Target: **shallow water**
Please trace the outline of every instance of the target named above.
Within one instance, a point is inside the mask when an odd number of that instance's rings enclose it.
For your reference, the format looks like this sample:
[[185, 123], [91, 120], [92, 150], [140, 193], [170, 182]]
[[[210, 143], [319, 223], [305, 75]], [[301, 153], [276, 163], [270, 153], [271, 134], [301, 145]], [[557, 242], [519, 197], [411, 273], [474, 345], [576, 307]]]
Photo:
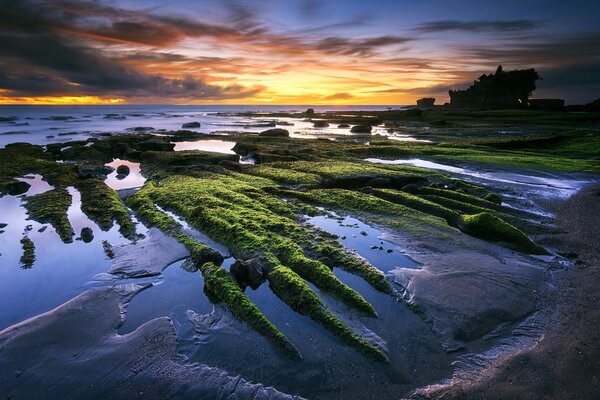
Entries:
[[30, 187], [24, 195], [29, 196], [40, 194], [53, 189], [53, 186], [46, 182], [41, 175], [35, 174], [29, 174], [15, 179], [28, 183]]
[[232, 149], [236, 144], [236, 142], [226, 141], [220, 140], [216, 140], [211, 139], [211, 140], [188, 141], [178, 142], [174, 142], [175, 146], [174, 151], [197, 150], [227, 154], [236, 154]]
[[[126, 240], [119, 234], [117, 225], [107, 232], [102, 231], [80, 211], [80, 195], [74, 188], [68, 188], [73, 197], [73, 202], [68, 212], [68, 217], [75, 231], [75, 240], [84, 226], [93, 229], [94, 239], [89, 243], [77, 240], [65, 245], [51, 226], [26, 219], [27, 215], [20, 197], [6, 196], [0, 198], [0, 222], [8, 224], [0, 236], [0, 330], [13, 324], [51, 309], [74, 297], [86, 289], [86, 283], [97, 273], [105, 272], [110, 265], [102, 246], [102, 241], [107, 240], [112, 243], [118, 243]], [[29, 270], [21, 268], [19, 259], [22, 252], [20, 240], [24, 233], [35, 243], [35, 262]], [[29, 224], [31, 229], [26, 229]]]
[[[105, 180], [105, 183], [114, 190], [118, 190], [136, 188], [143, 186], [146, 180], [146, 179], [141, 173], [140, 163], [133, 162], [119, 159], [115, 159], [111, 162], [105, 165], [116, 169], [109, 174]], [[124, 165], [130, 168], [130, 173], [121, 179], [119, 178], [116, 170], [120, 165]]]
[[[333, 124], [328, 128], [314, 128], [313, 123], [303, 121], [304, 115], [297, 118], [268, 118], [268, 112], [298, 112], [306, 110], [309, 106], [188, 106], [115, 105], [111, 106], [0, 106], [0, 117], [15, 117], [14, 121], [0, 122], [0, 148], [12, 142], [28, 142], [34, 144], [45, 144], [86, 139], [102, 133], [155, 133], [159, 135], [167, 131], [186, 129], [208, 134], [214, 134], [235, 131], [239, 132], [256, 133], [272, 128], [272, 122], [282, 122], [277, 127], [288, 129], [292, 137], [307, 138], [331, 135], [352, 135], [349, 128], [339, 128]], [[316, 111], [365, 110], [386, 110], [385, 106], [312, 106]], [[265, 116], [247, 117], [228, 114], [229, 113], [265, 111]], [[373, 133], [388, 136], [387, 129], [383, 127], [373, 127]], [[182, 128], [183, 124], [191, 122], [200, 122], [201, 128]]]
[[327, 232], [334, 234], [338, 236], [338, 241], [348, 249], [353, 251], [364, 258], [381, 271], [386, 272], [396, 268], [417, 268], [420, 266], [414, 260], [403, 254], [401, 249], [396, 245], [382, 238], [383, 232], [355, 218], [348, 216], [340, 217], [333, 213], [327, 215], [323, 215], [311, 217], [307, 217], [307, 222]]

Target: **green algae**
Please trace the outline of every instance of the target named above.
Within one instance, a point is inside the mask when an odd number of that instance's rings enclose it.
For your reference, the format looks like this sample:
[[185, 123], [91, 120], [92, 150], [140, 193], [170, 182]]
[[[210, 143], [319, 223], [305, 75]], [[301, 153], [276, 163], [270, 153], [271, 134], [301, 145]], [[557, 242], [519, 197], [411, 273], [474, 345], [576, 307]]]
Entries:
[[119, 198], [117, 193], [109, 187], [100, 179], [86, 179], [77, 181], [75, 186], [81, 195], [81, 210], [104, 231], [111, 229], [115, 220], [120, 226], [119, 231], [123, 236], [131, 240], [136, 239], [136, 229], [128, 211]]
[[285, 354], [294, 359], [302, 359], [301, 354], [294, 344], [270, 322], [258, 308], [255, 304], [251, 302], [230, 274], [229, 272], [211, 263], [204, 263], [200, 268], [204, 281], [205, 286], [218, 301], [225, 303], [235, 316], [241, 321], [246, 323], [270, 341], [280, 350]]
[[35, 245], [33, 241], [27, 236], [23, 236], [20, 241], [22, 248], [22, 254], [20, 260], [21, 268], [28, 269], [32, 267], [35, 261]]
[[467, 216], [462, 216], [461, 224], [464, 231], [475, 236], [486, 238], [496, 241], [505, 242], [511, 245], [521, 251], [532, 254], [549, 254], [543, 248], [529, 239], [523, 232], [499, 218], [491, 214], [485, 212]]
[[[139, 192], [144, 193], [149, 191], [152, 199], [162, 206], [173, 209], [195, 227], [206, 232], [215, 239], [227, 245], [234, 253], [238, 259], [248, 259], [260, 256], [269, 259], [278, 259], [287, 264], [306, 279], [335, 295], [348, 304], [368, 313], [374, 315], [374, 309], [359, 294], [342, 283], [326, 265], [306, 257], [300, 243], [310, 244], [308, 231], [296, 224], [297, 215], [292, 205], [267, 194], [258, 192], [255, 188], [239, 182], [205, 181], [200, 179], [185, 177], [171, 177], [162, 182], [160, 186], [146, 186]], [[307, 233], [307, 238], [301, 238], [301, 233]], [[297, 238], [300, 244], [289, 238]]]
[[72, 198], [66, 188], [56, 188], [55, 189], [32, 196], [26, 197], [24, 205], [28, 213], [30, 219], [34, 220], [40, 223], [48, 223], [52, 225], [64, 243], [70, 243], [73, 241], [74, 231], [69, 221], [67, 212], [72, 202]]
[[319, 323], [345, 343], [355, 348], [362, 353], [379, 361], [387, 361], [387, 357], [383, 352], [355, 333], [350, 329], [336, 316], [326, 309], [319, 298], [305, 282], [302, 278], [291, 269], [282, 265], [276, 265], [267, 276], [270, 284], [274, 290], [293, 310], [309, 317]]

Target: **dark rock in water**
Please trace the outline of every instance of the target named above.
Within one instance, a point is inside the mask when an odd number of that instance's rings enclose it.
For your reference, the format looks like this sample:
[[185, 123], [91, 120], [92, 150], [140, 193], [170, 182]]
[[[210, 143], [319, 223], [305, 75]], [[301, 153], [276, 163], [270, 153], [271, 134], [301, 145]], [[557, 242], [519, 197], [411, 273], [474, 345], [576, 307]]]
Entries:
[[248, 286], [255, 290], [263, 283], [266, 281], [266, 271], [265, 271], [267, 263], [259, 258], [255, 258], [244, 261], [237, 261], [230, 267], [230, 271], [238, 283], [244, 286]]
[[195, 128], [200, 128], [201, 126], [202, 125], [198, 122], [188, 122], [190, 123], [186, 123], [182, 124], [182, 128], [184, 129]]
[[419, 193], [419, 188], [417, 185], [413, 184], [407, 184], [400, 189], [404, 192], [415, 194]]
[[137, 149], [141, 151], [169, 151], [174, 150], [175, 144], [167, 142], [155, 141], [148, 141], [142, 142], [137, 144]]
[[83, 179], [90, 178], [94, 178], [105, 179], [107, 175], [114, 171], [114, 168], [108, 166], [100, 165], [78, 165], [78, 172], [79, 178]]
[[46, 138], [55, 138], [55, 136], [53, 135], [47, 135]]
[[125, 120], [126, 118], [126, 117], [119, 114], [115, 114], [111, 113], [112, 114], [107, 114], [102, 118], [104, 119], [121, 120]]
[[26, 182], [18, 181], [14, 181], [16, 182], [11, 182], [5, 185], [5, 187], [9, 195], [14, 195], [12, 196], [20, 195], [25, 193], [29, 190], [30, 186], [30, 184]]
[[152, 127], [135, 127], [131, 129], [135, 132], [142, 132], [151, 131], [155, 129]]
[[329, 123], [326, 121], [314, 121], [313, 126], [316, 128], [322, 128], [329, 127]]
[[340, 125], [339, 123], [338, 128], [350, 128], [350, 125], [345, 123], [341, 124]]
[[308, 108], [305, 112], [304, 114], [308, 116], [313, 116], [315, 113], [314, 109], [310, 108]]
[[2, 229], [8, 226], [8, 224], [4, 223], [0, 223], [0, 229]]
[[126, 165], [119, 165], [116, 170], [117, 174], [125, 176], [129, 175], [130, 171], [130, 168]]
[[367, 185], [368, 186], [376, 188], [388, 188], [392, 186], [393, 184], [392, 180], [388, 178], [375, 178], [368, 182]]
[[258, 136], [275, 137], [289, 137], [289, 131], [285, 129], [279, 128], [274, 128], [276, 129], [271, 129], [260, 132]]
[[371, 133], [372, 129], [373, 128], [369, 125], [356, 125], [351, 128], [351, 133]]
[[84, 227], [81, 231], [80, 235], [81, 239], [84, 243], [89, 243], [93, 240], [94, 236], [93, 231], [92, 229], [88, 227]]
[[46, 230], [48, 226], [46, 225], [42, 226], [39, 230], [38, 228], [38, 232], [42, 233], [42, 232], [46, 231]]

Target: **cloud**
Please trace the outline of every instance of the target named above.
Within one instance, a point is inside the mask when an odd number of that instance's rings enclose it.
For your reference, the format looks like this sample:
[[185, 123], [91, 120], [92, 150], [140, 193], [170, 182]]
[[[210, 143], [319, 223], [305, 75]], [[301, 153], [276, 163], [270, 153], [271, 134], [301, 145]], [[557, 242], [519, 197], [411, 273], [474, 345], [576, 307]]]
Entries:
[[518, 20], [507, 20], [487, 21], [483, 20], [477, 21], [464, 21], [448, 20], [434, 21], [421, 24], [412, 30], [422, 33], [433, 33], [451, 31], [480, 32], [499, 32], [503, 33], [510, 32], [528, 31], [538, 28], [542, 25], [541, 22], [527, 19], [522, 19]]
[[347, 92], [339, 92], [341, 93], [337, 93], [323, 97], [324, 100], [345, 100], [354, 98], [355, 96]]
[[[66, 95], [115, 95], [131, 97], [160, 97], [176, 99], [226, 99], [245, 98], [255, 95], [262, 89], [258, 87], [249, 88], [238, 85], [221, 86], [210, 84], [200, 77], [184, 76], [180, 78], [167, 78], [160, 75], [144, 73], [125, 64], [115, 56], [90, 45], [80, 37], [69, 35], [78, 30], [77, 26], [66, 24], [73, 19], [63, 16], [63, 20], [52, 20], [49, 16], [55, 16], [56, 12], [71, 12], [65, 6], [72, 6], [73, 2], [60, 3], [61, 9], [45, 8], [46, 2], [22, 1], [12, 7], [8, 7], [7, 1], [1, 1], [0, 6], [5, 10], [0, 17], [0, 72], [0, 88], [10, 91], [13, 96]], [[138, 25], [121, 23], [112, 25], [112, 33], [114, 37], [133, 39], [149, 43], [156, 41], [160, 31], [147, 26], [143, 29], [137, 29]], [[105, 9], [94, 2], [96, 8], [83, 10], [87, 15], [95, 11], [95, 15], [104, 15]], [[156, 57], [181, 61], [181, 57], [171, 54], [158, 53]]]

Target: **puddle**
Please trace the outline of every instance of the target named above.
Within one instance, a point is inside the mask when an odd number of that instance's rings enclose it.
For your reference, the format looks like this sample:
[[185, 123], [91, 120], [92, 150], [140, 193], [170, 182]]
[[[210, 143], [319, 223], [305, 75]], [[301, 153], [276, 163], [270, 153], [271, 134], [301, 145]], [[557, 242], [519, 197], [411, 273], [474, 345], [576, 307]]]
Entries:
[[[114, 171], [109, 174], [105, 180], [105, 183], [114, 190], [118, 190], [136, 188], [143, 186], [146, 180], [146, 178], [141, 175], [140, 168], [140, 163], [132, 162], [115, 158], [111, 163], [105, 165], [115, 169]], [[128, 175], [119, 180], [119, 178], [116, 170], [121, 164], [129, 167], [130, 171]]]
[[424, 139], [419, 139], [412, 136], [399, 134], [389, 134], [387, 138], [391, 140], [402, 141], [413, 142], [434, 143], [430, 140]]
[[20, 181], [28, 183], [30, 187], [24, 195], [27, 196], [32, 196], [46, 192], [50, 190], [54, 189], [54, 187], [45, 181], [41, 175], [35, 174], [29, 174], [22, 177], [16, 179]]
[[[94, 238], [89, 244], [77, 239], [67, 245], [62, 242], [52, 226], [25, 219], [27, 215], [22, 205], [22, 199], [14, 196], [0, 197], [1, 223], [8, 223], [0, 237], [0, 330], [31, 317], [52, 309], [80, 294], [85, 288], [91, 277], [110, 268], [110, 262], [106, 257], [102, 244], [103, 239], [115, 244], [126, 240], [119, 234], [117, 225], [107, 232], [101, 231], [96, 224], [88, 219], [80, 210], [80, 195], [74, 188], [68, 188], [73, 197], [73, 202], [68, 211], [68, 217], [75, 231], [74, 239], [78, 237], [83, 227], [89, 227], [93, 230]], [[21, 269], [19, 260], [22, 250], [19, 242], [27, 226], [31, 226], [25, 234], [35, 243], [35, 261], [31, 269]]]
[[236, 154], [232, 149], [236, 144], [236, 142], [227, 141], [212, 139], [210, 140], [190, 141], [176, 142], [172, 142], [175, 146], [174, 151], [197, 150], [227, 154]]
[[546, 192], [545, 196], [540, 190], [536, 194], [543, 197], [549, 197], [568, 198], [588, 182], [558, 178], [549, 174], [545, 176], [535, 176], [509, 172], [499, 171], [480, 172], [467, 169], [438, 163], [420, 159], [412, 159], [390, 160], [371, 158], [365, 160], [374, 163], [393, 165], [407, 165], [431, 169], [440, 170], [456, 174], [463, 175], [485, 182], [501, 183], [523, 187], [539, 188]]
[[367, 260], [374, 266], [383, 272], [387, 272], [396, 268], [419, 268], [419, 264], [407, 256], [402, 253], [400, 248], [387, 240], [382, 239], [384, 232], [370, 226], [355, 218], [347, 216], [342, 218], [332, 213], [332, 216], [321, 216], [307, 217], [307, 222], [325, 231], [339, 236], [338, 241], [347, 248], [355, 252]]
[[178, 332], [180, 332], [182, 325], [189, 325], [186, 314], [187, 310], [192, 309], [199, 313], [209, 313], [213, 307], [203, 291], [203, 282], [201, 272], [189, 272], [181, 268], [184, 260], [180, 260], [168, 266], [162, 273], [163, 279], [134, 297], [127, 308], [125, 323], [118, 329], [118, 334], [126, 334], [133, 331], [145, 323], [155, 318], [167, 316], [171, 318]]

